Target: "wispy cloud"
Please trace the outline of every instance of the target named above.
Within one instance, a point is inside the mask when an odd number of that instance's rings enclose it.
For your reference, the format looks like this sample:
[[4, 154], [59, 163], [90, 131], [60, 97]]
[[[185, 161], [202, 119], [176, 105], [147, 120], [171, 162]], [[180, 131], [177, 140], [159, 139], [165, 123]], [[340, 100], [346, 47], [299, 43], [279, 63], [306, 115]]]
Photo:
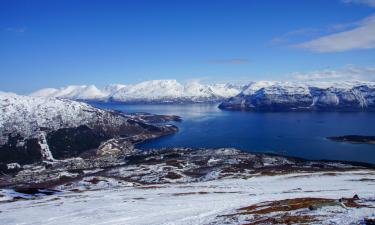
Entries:
[[362, 4], [367, 5], [373, 7], [375, 7], [375, 0], [342, 0], [342, 2], [349, 4]]
[[327, 32], [338, 32], [340, 31], [352, 29], [357, 27], [361, 25], [360, 23], [363, 21], [354, 21], [356, 22], [339, 23], [331, 25], [328, 27]]
[[319, 81], [342, 80], [375, 80], [375, 67], [360, 67], [349, 65], [339, 69], [328, 69], [309, 72], [295, 72], [290, 75], [291, 78], [300, 80], [313, 81]]
[[342, 23], [334, 24], [330, 25], [324, 28], [319, 29], [317, 28], [303, 28], [291, 31], [283, 34], [277, 37], [275, 37], [271, 39], [270, 44], [275, 45], [283, 45], [293, 43], [295, 43], [302, 40], [311, 39], [324, 35], [331, 34], [334, 32], [337, 32], [350, 29], [357, 27], [362, 24], [357, 21], [355, 22]]
[[228, 59], [216, 59], [210, 60], [207, 62], [214, 64], [244, 64], [249, 62], [249, 60], [244, 58], [230, 58]]
[[22, 27], [8, 27], [4, 29], [4, 31], [14, 33], [24, 33], [26, 32], [26, 28]]
[[270, 44], [276, 45], [288, 43], [288, 42], [292, 41], [292, 39], [300, 37], [311, 37], [319, 33], [319, 30], [314, 28], [301, 28], [303, 29], [299, 29], [288, 32], [272, 39], [271, 38]]
[[[370, 49], [375, 48], [375, 14], [360, 21], [357, 21], [346, 23], [332, 25], [330, 28], [334, 33], [329, 34], [321, 37], [298, 44], [293, 46], [294, 47], [305, 49], [316, 52], [340, 52], [352, 50], [365, 49]], [[342, 0], [343, 3], [348, 4], [361, 4], [366, 5], [371, 7], [375, 7], [375, 0]]]
[[358, 26], [353, 29], [324, 36], [310, 41], [295, 45], [295, 47], [300, 48], [306, 49], [317, 52], [341, 52], [350, 50], [361, 49], [368, 49], [375, 48], [375, 15], [372, 15], [359, 22], [358, 21]]

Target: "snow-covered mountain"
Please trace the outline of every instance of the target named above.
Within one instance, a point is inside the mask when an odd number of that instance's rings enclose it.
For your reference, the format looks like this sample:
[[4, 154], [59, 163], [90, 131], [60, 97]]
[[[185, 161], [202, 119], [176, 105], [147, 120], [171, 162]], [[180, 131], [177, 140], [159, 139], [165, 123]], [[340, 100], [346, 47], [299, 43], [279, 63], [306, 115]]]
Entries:
[[175, 80], [153, 80], [139, 83], [126, 85], [120, 84], [109, 85], [102, 89], [99, 89], [92, 85], [88, 86], [69, 86], [57, 89], [48, 88], [37, 91], [31, 94], [31, 96], [45, 97], [52, 97], [62, 99], [68, 99], [88, 101], [107, 101], [131, 103], [187, 103], [210, 102], [222, 102], [219, 108], [226, 109], [232, 109], [266, 111], [314, 110], [334, 110], [338, 111], [347, 110], [373, 110], [375, 102], [375, 82], [348, 81], [336, 82], [290, 82], [262, 81], [252, 82], [244, 86], [228, 84], [222, 84], [204, 85], [197, 82], [180, 83]]
[[46, 97], [61, 98], [77, 100], [97, 100], [104, 99], [107, 97], [106, 90], [100, 90], [93, 85], [88, 85], [90, 86], [83, 85], [79, 86], [71, 85], [72, 86], [68, 86], [57, 89], [53, 88], [47, 88], [39, 90], [31, 94], [30, 96], [35, 97]]
[[[45, 130], [57, 130], [63, 128], [68, 128], [77, 127], [81, 125], [92, 125], [106, 121], [107, 121], [107, 124], [120, 125], [124, 122], [126, 122], [126, 118], [117, 116], [107, 111], [95, 108], [87, 104], [70, 100], [53, 98], [33, 97], [17, 95], [12, 93], [5, 93], [3, 91], [0, 95], [0, 107], [2, 111], [0, 115], [0, 134], [10, 134], [15, 132], [26, 138], [32, 136], [38, 128], [43, 128]], [[4, 144], [4, 140], [0, 140], [0, 144]]]
[[60, 158], [75, 156], [86, 150], [97, 148], [102, 141], [119, 136], [133, 138], [141, 140], [175, 132], [177, 128], [173, 126], [154, 126], [117, 112], [99, 109], [84, 103], [66, 99], [23, 96], [10, 93], [0, 92], [0, 165], [2, 162], [9, 163], [13, 162], [24, 163], [38, 161], [43, 154], [42, 149], [50, 149], [54, 156]]
[[188, 82], [184, 84], [180, 83], [175, 80], [152, 80], [134, 84], [117, 84], [109, 85], [101, 89], [96, 88], [94, 85], [72, 86], [63, 87], [58, 89], [50, 88], [42, 89], [30, 94], [30, 96], [37, 97], [48, 97], [72, 99], [74, 100], [101, 101], [132, 102], [167, 102], [171, 103], [188, 102], [211, 102], [218, 101], [237, 95], [241, 91], [241, 86], [229, 84], [222, 84], [204, 85], [197, 82]]
[[332, 111], [359, 111], [366, 110], [371, 111], [375, 110], [375, 82], [362, 82], [358, 81], [338, 82], [313, 82], [309, 83], [287, 82], [280, 82], [261, 81], [257, 82], [253, 82], [244, 87], [239, 95], [232, 97], [221, 103], [220, 108], [224, 109], [258, 111], [300, 111], [309, 110]]

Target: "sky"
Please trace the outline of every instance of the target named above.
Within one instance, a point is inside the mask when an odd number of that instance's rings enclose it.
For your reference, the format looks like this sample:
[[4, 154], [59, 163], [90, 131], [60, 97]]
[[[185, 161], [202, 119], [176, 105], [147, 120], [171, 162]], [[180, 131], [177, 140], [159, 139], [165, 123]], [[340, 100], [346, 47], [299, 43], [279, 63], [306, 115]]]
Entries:
[[0, 90], [21, 93], [28, 93], [41, 88], [71, 85], [94, 84], [100, 87], [115, 83], [135, 83], [147, 80], [164, 79], [175, 79], [182, 82], [198, 80], [204, 83], [230, 82], [239, 83], [260, 80], [375, 80], [375, 0], [231, 0], [127, 0], [119, 1], [74, 0], [54, 1], [26, 0], [0, 0]]

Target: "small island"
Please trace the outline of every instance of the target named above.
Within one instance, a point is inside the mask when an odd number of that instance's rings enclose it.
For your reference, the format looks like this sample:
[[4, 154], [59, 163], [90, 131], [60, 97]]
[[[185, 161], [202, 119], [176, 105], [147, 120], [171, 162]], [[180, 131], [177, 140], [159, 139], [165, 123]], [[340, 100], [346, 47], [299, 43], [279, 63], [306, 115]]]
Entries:
[[345, 135], [343, 136], [337, 136], [327, 137], [327, 139], [334, 141], [345, 142], [358, 143], [375, 144], [375, 136], [371, 136], [355, 135]]

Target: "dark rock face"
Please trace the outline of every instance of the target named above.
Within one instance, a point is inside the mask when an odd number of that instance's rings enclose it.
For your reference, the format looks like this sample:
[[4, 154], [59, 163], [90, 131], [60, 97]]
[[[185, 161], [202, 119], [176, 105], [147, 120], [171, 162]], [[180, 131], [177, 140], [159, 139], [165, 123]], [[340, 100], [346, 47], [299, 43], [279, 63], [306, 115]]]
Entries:
[[[36, 138], [32, 138], [27, 140], [23, 140], [19, 135], [12, 138], [10, 135], [9, 140], [7, 144], [0, 146], [0, 165], [3, 169], [6, 168], [6, 164], [13, 163], [26, 164], [41, 161], [41, 154], [40, 147]], [[21, 146], [20, 142], [24, 142]]]
[[84, 125], [74, 128], [65, 128], [57, 130], [52, 132], [47, 135], [47, 142], [49, 146], [51, 152], [55, 159], [60, 159], [72, 157], [77, 156], [86, 151], [92, 149], [97, 148], [101, 142], [109, 138], [109, 136], [102, 132], [96, 131]]

